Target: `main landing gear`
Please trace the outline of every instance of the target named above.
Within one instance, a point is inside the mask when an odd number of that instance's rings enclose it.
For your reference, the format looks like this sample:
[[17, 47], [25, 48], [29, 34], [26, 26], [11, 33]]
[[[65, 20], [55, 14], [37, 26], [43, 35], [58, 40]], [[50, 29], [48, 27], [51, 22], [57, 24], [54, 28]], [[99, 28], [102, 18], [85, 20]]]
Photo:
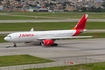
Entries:
[[50, 46], [58, 46], [58, 44], [56, 43], [53, 44], [53, 45]]

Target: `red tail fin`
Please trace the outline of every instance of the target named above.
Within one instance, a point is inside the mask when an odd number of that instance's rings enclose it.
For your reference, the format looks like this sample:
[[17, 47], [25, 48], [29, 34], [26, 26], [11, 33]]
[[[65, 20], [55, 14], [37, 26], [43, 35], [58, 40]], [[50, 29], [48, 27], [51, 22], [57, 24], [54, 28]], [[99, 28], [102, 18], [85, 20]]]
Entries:
[[77, 24], [73, 29], [74, 31], [74, 29], [79, 30], [84, 30], [84, 28], [85, 28], [88, 16], [88, 14], [84, 14], [80, 20]]

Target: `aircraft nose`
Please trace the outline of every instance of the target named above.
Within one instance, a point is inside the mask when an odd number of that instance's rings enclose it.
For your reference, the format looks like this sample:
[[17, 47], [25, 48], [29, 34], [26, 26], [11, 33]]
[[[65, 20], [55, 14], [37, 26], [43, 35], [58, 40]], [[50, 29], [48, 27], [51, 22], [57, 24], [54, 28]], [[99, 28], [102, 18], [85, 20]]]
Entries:
[[10, 38], [6, 37], [3, 39], [6, 41], [10, 41]]

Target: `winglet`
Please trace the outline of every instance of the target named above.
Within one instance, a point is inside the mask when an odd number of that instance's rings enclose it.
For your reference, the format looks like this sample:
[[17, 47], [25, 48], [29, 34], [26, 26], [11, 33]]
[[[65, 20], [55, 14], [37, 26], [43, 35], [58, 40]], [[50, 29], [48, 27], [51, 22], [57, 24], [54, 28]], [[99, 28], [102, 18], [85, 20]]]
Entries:
[[85, 28], [88, 16], [88, 14], [84, 14], [77, 24], [72, 30], [84, 30]]
[[34, 28], [31, 28], [30, 32], [35, 30], [34, 29]]

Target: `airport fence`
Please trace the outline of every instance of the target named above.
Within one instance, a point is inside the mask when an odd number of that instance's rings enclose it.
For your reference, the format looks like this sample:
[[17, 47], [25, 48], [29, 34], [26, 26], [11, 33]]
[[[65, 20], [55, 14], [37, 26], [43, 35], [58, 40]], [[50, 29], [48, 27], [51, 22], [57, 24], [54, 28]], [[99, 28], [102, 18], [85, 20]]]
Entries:
[[56, 61], [54, 62], [45, 63], [37, 64], [32, 64], [20, 65], [16, 65], [16, 64], [13, 66], [0, 67], [0, 70], [21, 70], [35, 68], [35, 69], [40, 68], [44, 68], [51, 67], [64, 66], [74, 65], [81, 64], [94, 63], [98, 62], [102, 62], [103, 61], [93, 59], [91, 58], [81, 57], [77, 58], [73, 57], [74, 58], [66, 58], [62, 59], [64, 58], [56, 59], [52, 59]]

